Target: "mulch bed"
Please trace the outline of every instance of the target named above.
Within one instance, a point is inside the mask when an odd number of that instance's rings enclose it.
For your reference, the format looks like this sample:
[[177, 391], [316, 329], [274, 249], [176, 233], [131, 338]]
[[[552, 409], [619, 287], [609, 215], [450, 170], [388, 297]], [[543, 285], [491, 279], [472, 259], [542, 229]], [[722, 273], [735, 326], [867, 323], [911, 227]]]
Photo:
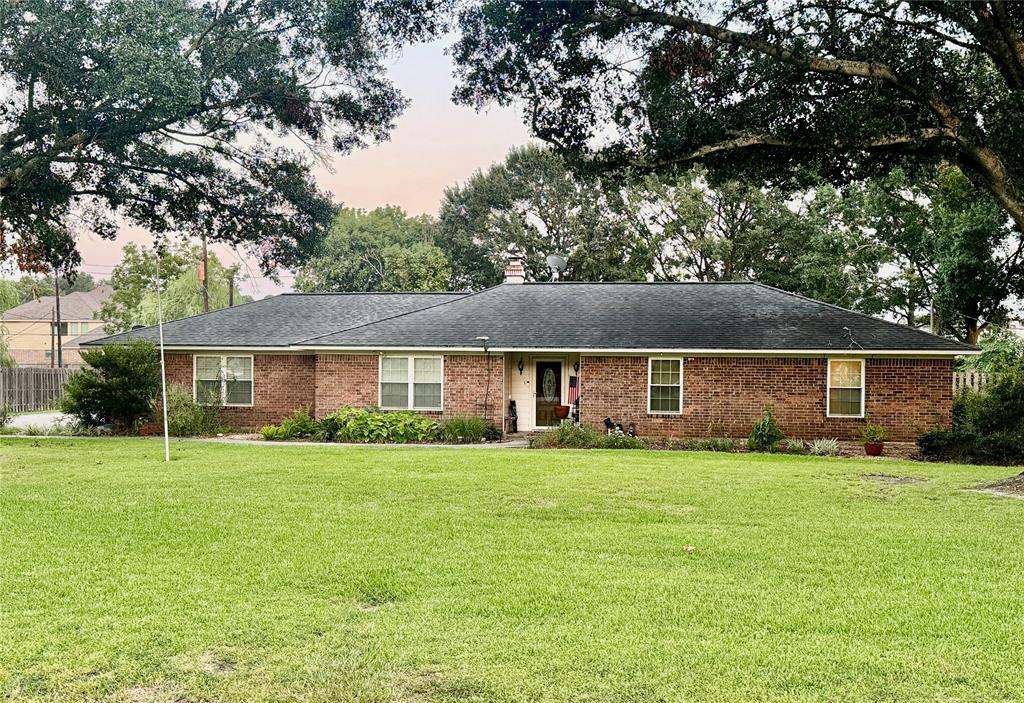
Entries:
[[977, 487], [975, 490], [1021, 498], [1024, 498], [1024, 472], [1017, 475], [988, 484]]

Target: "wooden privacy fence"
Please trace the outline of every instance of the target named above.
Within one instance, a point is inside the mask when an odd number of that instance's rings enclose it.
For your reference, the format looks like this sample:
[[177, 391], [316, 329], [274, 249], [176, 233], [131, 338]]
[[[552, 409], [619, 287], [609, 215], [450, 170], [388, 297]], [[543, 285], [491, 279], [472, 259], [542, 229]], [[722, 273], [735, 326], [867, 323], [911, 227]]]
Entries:
[[971, 370], [954, 372], [953, 379], [953, 394], [968, 390], [976, 392], [982, 392], [987, 385], [995, 380], [998, 374], [994, 373], [987, 373]]
[[68, 369], [23, 367], [25, 368], [0, 369], [0, 407], [6, 407], [9, 411], [20, 412], [51, 409], [56, 408], [63, 396], [65, 384], [74, 370]]

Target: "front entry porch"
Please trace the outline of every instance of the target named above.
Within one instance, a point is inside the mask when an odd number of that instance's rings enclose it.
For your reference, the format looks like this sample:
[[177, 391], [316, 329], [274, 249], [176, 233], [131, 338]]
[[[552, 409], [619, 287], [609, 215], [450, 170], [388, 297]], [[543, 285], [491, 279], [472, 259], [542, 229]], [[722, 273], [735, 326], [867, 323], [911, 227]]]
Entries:
[[519, 432], [528, 432], [545, 429], [559, 425], [563, 421], [558, 415], [560, 406], [570, 406], [577, 395], [576, 391], [579, 387], [580, 354], [552, 354], [542, 353], [530, 354], [506, 353], [506, 387], [508, 394], [506, 405], [511, 401], [515, 401]]

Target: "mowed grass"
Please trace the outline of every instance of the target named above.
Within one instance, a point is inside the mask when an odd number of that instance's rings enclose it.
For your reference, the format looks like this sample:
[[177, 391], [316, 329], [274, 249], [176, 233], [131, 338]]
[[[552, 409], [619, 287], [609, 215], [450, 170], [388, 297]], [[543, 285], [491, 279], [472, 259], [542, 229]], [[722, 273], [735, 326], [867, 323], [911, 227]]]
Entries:
[[[1013, 473], [1010, 469], [778, 456], [655, 452], [584, 452], [247, 446], [176, 442], [173, 463], [164, 465], [160, 442], [141, 440], [6, 440], [0, 446], [0, 696], [9, 700], [234, 701], [990, 701], [1024, 699], [1024, 502], [962, 490]], [[889, 484], [861, 477], [878, 472], [928, 479], [917, 484]]]

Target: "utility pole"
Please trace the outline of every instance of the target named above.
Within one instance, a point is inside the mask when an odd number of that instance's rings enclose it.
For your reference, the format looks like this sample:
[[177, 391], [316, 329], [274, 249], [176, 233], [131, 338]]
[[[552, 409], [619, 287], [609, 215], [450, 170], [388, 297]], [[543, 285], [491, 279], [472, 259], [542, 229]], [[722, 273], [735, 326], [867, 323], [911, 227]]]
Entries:
[[203, 303], [203, 312], [209, 312], [209, 300], [208, 277], [208, 262], [207, 239], [205, 233], [202, 237], [202, 259], [201, 272]]
[[50, 367], [54, 369], [55, 361], [55, 341], [56, 321], [54, 308], [51, 309], [50, 357]]
[[56, 364], [58, 368], [63, 368], [62, 359], [62, 346], [61, 323], [60, 293], [59, 284], [59, 276], [55, 266], [54, 273], [55, 309], [56, 321], [55, 329], [57, 359]]

